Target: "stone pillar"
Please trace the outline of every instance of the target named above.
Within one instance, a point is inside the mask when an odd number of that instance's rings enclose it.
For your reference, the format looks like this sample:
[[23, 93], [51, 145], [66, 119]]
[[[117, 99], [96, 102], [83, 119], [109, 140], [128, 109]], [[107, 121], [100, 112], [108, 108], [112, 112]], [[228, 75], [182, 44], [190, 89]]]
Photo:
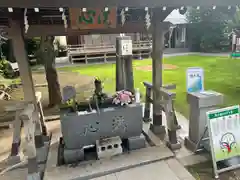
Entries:
[[133, 93], [135, 92], [134, 87], [134, 82], [133, 69], [132, 60], [132, 56], [127, 56], [125, 60], [125, 74], [126, 84], [126, 88], [127, 90], [132, 92]]
[[129, 36], [120, 36], [116, 38], [116, 91], [122, 90], [124, 89], [134, 92], [134, 81], [133, 74], [132, 57], [132, 42], [130, 46], [131, 46], [131, 47], [127, 47], [125, 48], [129, 50], [129, 52], [123, 52], [122, 45], [126, 43], [123, 41], [131, 41], [131, 37]]
[[161, 22], [159, 22], [159, 18], [160, 14], [158, 13], [159, 9], [154, 9], [152, 23], [152, 40], [153, 38], [152, 47], [152, 72], [153, 92], [153, 122], [150, 127], [151, 131], [157, 134], [164, 133], [165, 133], [165, 128], [162, 124], [162, 109], [160, 105], [160, 102], [162, 98], [160, 92], [160, 87], [162, 87], [162, 62], [164, 46], [164, 35], [167, 29], [165, 23]]
[[[124, 81], [123, 66], [123, 58], [119, 55], [116, 52], [116, 91], [118, 91], [123, 90], [125, 86]], [[116, 48], [118, 48], [117, 45]]]
[[[23, 33], [23, 28], [20, 21], [12, 20], [11, 23], [10, 37], [12, 38], [12, 45], [13, 51], [17, 61], [19, 68], [21, 80], [23, 85], [24, 99], [25, 101], [34, 103], [35, 105], [37, 108], [37, 103], [35, 93], [34, 86], [32, 78], [31, 70], [29, 64], [25, 48]], [[36, 107], [35, 109], [34, 115], [36, 118], [36, 132], [35, 130], [36, 145], [37, 147], [41, 147], [44, 145], [42, 135], [41, 128], [38, 111]]]

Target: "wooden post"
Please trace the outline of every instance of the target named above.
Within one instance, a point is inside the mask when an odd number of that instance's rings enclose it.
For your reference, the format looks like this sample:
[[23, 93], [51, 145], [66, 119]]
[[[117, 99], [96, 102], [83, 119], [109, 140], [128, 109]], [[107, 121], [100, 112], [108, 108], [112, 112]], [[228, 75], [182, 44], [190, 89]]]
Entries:
[[167, 90], [163, 89], [161, 89], [162, 95], [163, 93], [165, 103], [164, 106], [166, 117], [168, 133], [168, 138], [167, 145], [170, 149], [175, 150], [179, 149], [181, 148], [181, 144], [178, 142], [177, 137], [177, 133], [178, 125], [175, 113], [173, 106], [173, 98], [175, 98], [175, 93], [168, 92]]
[[156, 8], [153, 13], [152, 26], [153, 33], [152, 36], [153, 41], [152, 46], [152, 71], [153, 91], [153, 122], [150, 127], [151, 131], [157, 134], [164, 133], [165, 133], [165, 128], [162, 124], [162, 109], [160, 105], [161, 98], [160, 89], [162, 86], [162, 62], [164, 46], [164, 36], [166, 27], [165, 27], [164, 23], [160, 22], [159, 21], [159, 16], [161, 16], [162, 15], [158, 13], [162, 11]]
[[29, 104], [25, 107], [23, 112], [22, 112], [20, 117], [24, 122], [25, 140], [25, 144], [24, 149], [25, 147], [25, 153], [28, 158], [28, 174], [27, 179], [41, 180], [40, 179], [40, 174], [38, 168], [37, 158], [37, 154], [35, 144], [35, 138], [34, 138], [36, 127], [35, 122], [36, 124], [37, 119], [34, 119], [38, 117], [37, 115], [36, 117], [36, 106], [33, 102], [33, 104]]
[[[25, 47], [23, 32], [23, 27], [21, 26], [21, 22], [17, 20], [12, 20], [11, 22], [11, 26], [10, 35], [12, 39], [12, 46], [14, 54], [18, 63], [20, 74], [21, 80], [23, 85], [24, 99], [26, 101], [32, 103], [34, 103], [37, 108], [37, 103], [35, 93], [34, 86], [32, 78], [32, 74], [30, 68], [26, 52]], [[38, 147], [43, 147], [44, 144], [43, 141], [42, 135], [40, 122], [37, 109], [36, 107], [34, 112], [37, 119], [36, 124], [35, 140], [37, 148]]]
[[[12, 146], [11, 150], [10, 157], [15, 157], [19, 155], [19, 151], [21, 142], [21, 120], [19, 119], [19, 115], [20, 111], [17, 110], [15, 116], [15, 118], [13, 122], [13, 135]], [[16, 161], [20, 161], [20, 156], [19, 159]]]
[[150, 122], [151, 120], [150, 114], [151, 108], [151, 104], [150, 100], [151, 94], [151, 89], [150, 87], [146, 87], [145, 103], [144, 111], [144, 115], [143, 120], [145, 122]]
[[126, 88], [127, 90], [132, 92], [133, 93], [135, 92], [134, 87], [134, 82], [133, 71], [132, 56], [130, 55], [131, 56], [126, 56], [124, 61], [125, 69], [125, 74]]

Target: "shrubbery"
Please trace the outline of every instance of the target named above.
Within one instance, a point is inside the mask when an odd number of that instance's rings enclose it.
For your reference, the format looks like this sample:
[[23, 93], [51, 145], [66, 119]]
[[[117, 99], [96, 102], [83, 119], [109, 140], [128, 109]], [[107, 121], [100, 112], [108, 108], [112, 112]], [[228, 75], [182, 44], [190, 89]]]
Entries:
[[227, 51], [231, 49], [231, 44], [228, 35], [229, 32], [228, 27], [228, 23], [230, 19], [231, 19], [235, 12], [236, 11], [231, 11], [226, 8], [227, 7], [222, 8], [220, 7], [215, 10], [211, 8], [207, 8], [201, 7], [200, 9], [190, 8], [188, 11], [187, 15], [187, 19], [189, 23], [188, 26], [189, 26], [188, 31], [188, 37], [190, 41], [189, 44], [193, 51], [213, 52], [222, 51]]
[[15, 74], [10, 64], [7, 60], [0, 60], [0, 74], [5, 78], [14, 78], [15, 76]]

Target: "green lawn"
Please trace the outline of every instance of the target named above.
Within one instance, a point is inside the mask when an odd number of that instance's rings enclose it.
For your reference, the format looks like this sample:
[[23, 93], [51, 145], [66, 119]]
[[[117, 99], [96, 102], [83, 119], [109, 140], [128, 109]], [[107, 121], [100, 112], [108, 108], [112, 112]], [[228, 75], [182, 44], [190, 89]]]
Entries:
[[[177, 85], [176, 93], [177, 95], [176, 103], [175, 103], [177, 111], [182, 112], [187, 118], [188, 110], [188, 106], [186, 102], [186, 69], [189, 67], [200, 67], [204, 68], [205, 72], [205, 89], [209, 89], [217, 91], [223, 93], [225, 96], [225, 102], [224, 106], [238, 104], [240, 99], [240, 60], [235, 59], [231, 59], [223, 57], [205, 57], [193, 55], [189, 56], [184, 56], [164, 58], [164, 64], [172, 64], [178, 66], [178, 69], [172, 70], [164, 70], [163, 76], [164, 80], [163, 79], [164, 84], [169, 84], [173, 83]], [[115, 88], [115, 64], [103, 64], [101, 65], [91, 65], [87, 66], [64, 68], [60, 68], [63, 70], [73, 71], [78, 72], [85, 75], [93, 76], [97, 76], [103, 79], [106, 79], [105, 84], [105, 91], [113, 92]], [[142, 83], [144, 81], [152, 82], [151, 72], [139, 70], [134, 69], [134, 73], [135, 87], [140, 89], [142, 93], [145, 93], [144, 85], [143, 87]], [[151, 59], [141, 60], [134, 61], [134, 66], [152, 65]]]

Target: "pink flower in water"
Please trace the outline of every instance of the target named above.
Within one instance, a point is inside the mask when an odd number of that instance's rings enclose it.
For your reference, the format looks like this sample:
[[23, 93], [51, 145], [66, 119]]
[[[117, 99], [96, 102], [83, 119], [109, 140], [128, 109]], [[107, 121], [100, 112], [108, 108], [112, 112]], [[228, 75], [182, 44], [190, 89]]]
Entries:
[[126, 105], [132, 102], [133, 101], [133, 97], [132, 93], [128, 91], [123, 90], [118, 92], [117, 92], [114, 99], [113, 98], [113, 103], [116, 104]]

